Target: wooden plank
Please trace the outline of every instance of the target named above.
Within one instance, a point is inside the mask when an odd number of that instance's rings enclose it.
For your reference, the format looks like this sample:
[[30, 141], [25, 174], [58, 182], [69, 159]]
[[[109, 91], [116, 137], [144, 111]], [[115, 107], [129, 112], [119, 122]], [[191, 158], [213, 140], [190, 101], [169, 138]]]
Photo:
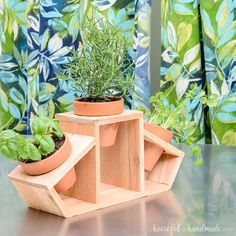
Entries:
[[76, 178], [76, 182], [71, 189], [66, 192], [65, 194], [73, 198], [74, 198], [88, 202], [96, 203], [99, 202], [100, 198], [100, 176], [99, 171], [100, 169], [99, 160], [96, 159], [96, 156], [95, 151], [96, 153], [95, 146], [90, 152], [86, 154], [84, 158], [75, 166], [77, 179]]
[[162, 184], [160, 183], [147, 180], [145, 182], [145, 195], [148, 196], [161, 193], [167, 191], [171, 188], [171, 186], [166, 184]]
[[145, 192], [138, 192], [114, 186], [115, 185], [110, 185], [102, 183], [101, 184], [101, 200], [100, 202], [96, 204], [90, 203], [72, 198], [63, 196], [61, 196], [64, 203], [69, 213], [69, 217], [84, 214], [93, 211], [123, 203], [142, 198], [148, 196], [161, 193], [169, 190], [171, 186], [164, 184], [162, 184], [150, 181], [146, 181], [145, 184]]
[[128, 174], [129, 166], [129, 161], [127, 157], [128, 140], [127, 127], [127, 122], [121, 122], [123, 123], [119, 123], [119, 127], [115, 143], [113, 146], [109, 147], [101, 148], [101, 181], [105, 183], [122, 187], [129, 189], [130, 188], [129, 179], [129, 172]]
[[182, 151], [178, 149], [169, 143], [166, 142], [157, 136], [154, 135], [148, 131], [144, 129], [144, 134], [145, 140], [146, 140], [153, 143], [162, 148], [165, 152], [166, 153], [171, 155], [180, 157], [184, 157], [185, 153]]
[[111, 116], [102, 116], [92, 117], [84, 116], [80, 116], [73, 114], [73, 112], [62, 113], [56, 114], [56, 118], [64, 122], [85, 124], [95, 124], [95, 123], [100, 125], [104, 124], [108, 124], [118, 122], [129, 121], [127, 120], [137, 119], [143, 116], [143, 113], [139, 111], [129, 110], [125, 110], [123, 113]]
[[64, 121], [60, 121], [60, 126], [64, 132], [68, 132], [74, 134], [84, 135], [93, 136], [94, 138], [95, 134], [95, 124], [87, 124], [73, 123]]
[[140, 198], [146, 196], [142, 193], [125, 189], [114, 186], [109, 186], [105, 183], [105, 191], [104, 188], [103, 184], [101, 184], [101, 189], [104, 189], [101, 193], [101, 199], [100, 203], [94, 204], [72, 198], [67, 198], [63, 196], [63, 201], [65, 205], [68, 210], [70, 218], [72, 216], [83, 214], [86, 213], [100, 209], [107, 207], [116, 205], [121, 203], [126, 202]]
[[130, 164], [129, 172], [130, 176], [130, 183], [131, 187], [130, 189], [137, 191], [144, 191], [145, 186], [144, 167], [144, 143], [143, 139], [144, 135], [143, 130], [144, 132], [143, 125], [143, 118], [141, 118], [136, 120], [128, 122], [128, 131], [127, 129], [128, 137], [128, 156]]
[[11, 181], [23, 199], [27, 204], [29, 207], [43, 211], [44, 211], [57, 215], [65, 217], [69, 216], [68, 215], [66, 211], [65, 206], [63, 202], [60, 198], [57, 197], [57, 194], [54, 189], [50, 190], [43, 189], [35, 186], [28, 185], [24, 183], [19, 182], [15, 180], [11, 179]]
[[77, 123], [74, 123], [63, 121], [64, 122], [60, 121], [60, 126], [64, 133], [65, 132], [73, 134], [78, 134], [78, 127]]
[[144, 161], [143, 148], [143, 132], [142, 134], [143, 124], [140, 130], [140, 119], [135, 120], [129, 121], [119, 123], [119, 127], [117, 136], [115, 144], [111, 147], [101, 148], [101, 181], [104, 183], [110, 184], [131, 190], [138, 191], [144, 191], [144, 178], [143, 165]]
[[60, 197], [64, 200], [62, 200], [68, 212], [68, 216], [67, 218], [74, 216], [80, 215], [83, 214], [97, 210], [97, 204], [92, 203], [80, 200], [74, 198], [68, 197], [65, 198], [64, 196], [60, 195]]
[[[111, 187], [113, 188], [107, 189], [101, 192], [101, 201], [98, 205], [99, 209], [109, 206], [115, 205], [118, 204], [143, 197], [145, 196], [144, 193], [130, 190], [127, 189], [114, 186]], [[102, 184], [103, 186], [103, 183]]]
[[95, 144], [95, 140], [94, 137], [86, 136], [74, 135], [70, 137], [70, 139], [72, 146], [72, 152], [69, 158], [60, 166], [54, 170], [48, 173], [42, 175], [36, 176], [30, 176], [24, 173], [21, 167], [22, 166], [17, 165], [19, 166], [9, 174], [9, 178], [23, 182], [35, 186], [43, 187], [47, 189], [50, 189], [54, 187], [56, 183], [58, 183], [61, 179], [71, 168], [75, 166], [75, 164], [83, 158], [86, 153], [93, 148]]
[[150, 174], [149, 173], [148, 180], [149, 180], [160, 183], [167, 184], [171, 186], [172, 186], [174, 180], [176, 176], [180, 166], [183, 158], [182, 157], [178, 157], [172, 156], [168, 154], [163, 154], [155, 166]]

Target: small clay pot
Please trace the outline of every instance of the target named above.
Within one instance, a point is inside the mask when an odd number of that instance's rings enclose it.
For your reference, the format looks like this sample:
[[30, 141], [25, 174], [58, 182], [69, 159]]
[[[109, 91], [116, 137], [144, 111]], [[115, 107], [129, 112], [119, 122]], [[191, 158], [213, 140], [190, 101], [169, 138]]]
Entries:
[[119, 100], [108, 102], [84, 102], [80, 100], [82, 99], [75, 99], [73, 105], [74, 113], [75, 115], [86, 116], [107, 116], [119, 114], [123, 112], [124, 110], [124, 102], [123, 98], [117, 99]]
[[74, 166], [61, 180], [57, 183], [54, 187], [57, 192], [63, 192], [67, 190], [73, 186], [76, 180], [76, 174]]
[[[121, 98], [119, 99], [114, 101], [108, 102], [84, 102], [80, 100], [82, 99], [75, 99], [74, 102], [74, 113], [75, 115], [86, 116], [109, 116], [119, 114], [123, 112], [124, 110], [124, 100], [125, 99]], [[101, 147], [108, 147], [114, 145], [116, 138], [119, 125], [118, 123], [116, 123], [112, 124], [102, 125], [100, 128], [100, 143]]]
[[115, 142], [119, 126], [119, 123], [111, 123], [113, 124], [109, 124], [100, 126], [100, 146], [102, 147], [106, 147], [113, 146]]
[[[150, 142], [145, 140], [144, 143], [144, 169], [147, 171], [151, 171], [157, 162], [160, 158], [163, 152], [163, 149], [154, 144]], [[156, 125], [154, 125], [150, 123], [145, 122], [144, 124], [144, 128], [151, 133], [157, 136], [167, 142], [170, 142], [173, 137], [173, 133], [170, 131], [166, 129]]]
[[[72, 148], [71, 144], [67, 135], [65, 135], [65, 139], [64, 143], [61, 148], [49, 157], [37, 162], [29, 163], [20, 162], [20, 164], [25, 173], [32, 176], [41, 175], [49, 172], [55, 169], [66, 161], [69, 157], [71, 153], [72, 149]], [[56, 184], [55, 189], [59, 191], [65, 191], [67, 187], [71, 187], [74, 183], [76, 179], [75, 173], [74, 172], [74, 168], [72, 168], [72, 170], [67, 173], [59, 182], [60, 183]], [[67, 183], [66, 179], [70, 181], [70, 183]]]

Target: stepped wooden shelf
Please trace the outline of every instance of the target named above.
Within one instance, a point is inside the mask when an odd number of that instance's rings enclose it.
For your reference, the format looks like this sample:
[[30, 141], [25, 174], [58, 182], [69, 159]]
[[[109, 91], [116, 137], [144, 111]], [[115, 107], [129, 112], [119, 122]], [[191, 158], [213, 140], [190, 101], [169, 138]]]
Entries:
[[[72, 144], [72, 153], [68, 160], [56, 169], [46, 174], [39, 176], [29, 176], [24, 173], [20, 166], [19, 166], [9, 174], [9, 178], [29, 207], [52, 213], [66, 218], [86, 213], [117, 204], [148, 196], [170, 190], [184, 156], [184, 153], [168, 143], [150, 133], [143, 128], [143, 116], [142, 112], [134, 111], [126, 111], [121, 114], [112, 116], [100, 117], [83, 117], [68, 113], [57, 114], [56, 117], [60, 120], [60, 124], [63, 131], [69, 133], [69, 138]], [[144, 139], [148, 140], [164, 149], [164, 153], [151, 172], [145, 178], [144, 167]], [[108, 147], [100, 147], [100, 126], [114, 123], [119, 122], [119, 128], [114, 146]], [[55, 191], [54, 187], [60, 180], [73, 166], [75, 166], [77, 179], [72, 188], [65, 192], [59, 194]]]

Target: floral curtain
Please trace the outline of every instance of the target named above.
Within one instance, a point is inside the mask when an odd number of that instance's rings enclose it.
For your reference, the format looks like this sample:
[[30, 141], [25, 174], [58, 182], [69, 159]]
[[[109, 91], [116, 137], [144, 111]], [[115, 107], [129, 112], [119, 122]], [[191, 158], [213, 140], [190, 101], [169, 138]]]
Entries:
[[[1, 0], [0, 5], [0, 129], [11, 128], [21, 132], [28, 132], [30, 128], [30, 118], [36, 114], [42, 113], [51, 116], [58, 112], [70, 111], [74, 95], [70, 91], [70, 84], [62, 82], [55, 78], [61, 67], [69, 62], [71, 51], [78, 48], [82, 43], [80, 35], [80, 27], [86, 18], [92, 16], [99, 18], [103, 17], [113, 25], [119, 25], [125, 37], [129, 38], [129, 55], [135, 60], [135, 83], [134, 94], [126, 99], [127, 108], [137, 107], [141, 104], [148, 106], [148, 99], [150, 95], [149, 57], [150, 35], [151, 0], [64, 0], [60, 1], [52, 0]], [[161, 89], [170, 101], [175, 101], [182, 98], [192, 83], [198, 83], [199, 89], [204, 88], [208, 94], [216, 94], [220, 99], [217, 106], [205, 111], [197, 98], [188, 105], [189, 116], [185, 118], [193, 121], [196, 127], [193, 137], [196, 142], [205, 143], [236, 145], [236, 13], [236, 2], [232, 0], [161, 0], [161, 6], [162, 10], [161, 19], [162, 28], [161, 33], [162, 42]]]
[[151, 0], [137, 0], [136, 3], [135, 25], [134, 42], [134, 47], [136, 51], [135, 68], [135, 84], [133, 100], [134, 100], [133, 104], [135, 109], [141, 105], [145, 104], [143, 105], [149, 106], [148, 101], [150, 94], [150, 88], [151, 84], [149, 71], [150, 71], [149, 55], [150, 45], [150, 30], [151, 8]]
[[[148, 21], [150, 9], [150, 1], [138, 0], [64, 0], [60, 1], [54, 0], [29, 0], [25, 1], [17, 0], [4, 0], [0, 2], [0, 130], [8, 128], [14, 129], [20, 132], [30, 132], [30, 118], [36, 114], [44, 114], [52, 117], [56, 112], [63, 112], [71, 110], [71, 106], [74, 96], [70, 91], [70, 84], [61, 81], [55, 78], [59, 72], [61, 67], [69, 62], [72, 50], [76, 50], [82, 43], [80, 35], [80, 28], [86, 19], [90, 17], [103, 18], [112, 25], [118, 27], [122, 30], [123, 34], [129, 41], [129, 55], [136, 61], [135, 77], [146, 79], [146, 75], [140, 67], [144, 66], [146, 71], [148, 70], [148, 44], [149, 36]], [[142, 94], [134, 99], [132, 95], [126, 98], [126, 108], [131, 108], [132, 104], [141, 101], [145, 99]], [[136, 94], [139, 94], [139, 83], [135, 83]]]
[[162, 78], [161, 89], [166, 95], [170, 101], [181, 99], [189, 88], [191, 83], [197, 83], [199, 87], [205, 89], [208, 95], [216, 94], [220, 99], [217, 105], [209, 110], [204, 110], [198, 98], [193, 100], [188, 106], [189, 115], [185, 118], [194, 122], [196, 127], [193, 135], [195, 140], [201, 143], [209, 142], [215, 144], [236, 145], [236, 45], [236, 1], [232, 0], [210, 0], [206, 1], [202, 0], [162, 0], [162, 12], [161, 19], [162, 29], [161, 33], [162, 37], [162, 61], [161, 74]]

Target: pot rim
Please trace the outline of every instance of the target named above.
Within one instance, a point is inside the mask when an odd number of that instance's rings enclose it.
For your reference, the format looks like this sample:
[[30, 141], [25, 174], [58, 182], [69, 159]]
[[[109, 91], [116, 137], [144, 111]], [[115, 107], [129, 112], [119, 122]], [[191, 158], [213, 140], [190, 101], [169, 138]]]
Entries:
[[[157, 128], [161, 129], [165, 131], [173, 134], [174, 133], [170, 130], [159, 125], [156, 125], [150, 122], [146, 122], [145, 120], [145, 124], [152, 126], [153, 128]], [[153, 133], [150, 131], [149, 131], [149, 132]]]
[[80, 98], [75, 99], [77, 98], [74, 99], [74, 103], [87, 104], [85, 105], [90, 104], [90, 105], [93, 104], [98, 104], [96, 105], [103, 104], [113, 104], [118, 102], [122, 102], [125, 100], [121, 97], [119, 98], [118, 99], [114, 101], [104, 102], [85, 102], [77, 100], [78, 99]]
[[62, 146], [54, 153], [48, 157], [42, 160], [30, 163], [26, 163], [21, 161], [18, 162], [22, 165], [25, 165], [29, 167], [29, 166], [33, 166], [37, 165], [40, 161], [40, 164], [45, 163], [55, 158], [56, 155], [57, 157], [57, 153], [67, 145], [69, 141], [68, 135], [63, 132], [64, 136], [65, 136], [65, 140]]

